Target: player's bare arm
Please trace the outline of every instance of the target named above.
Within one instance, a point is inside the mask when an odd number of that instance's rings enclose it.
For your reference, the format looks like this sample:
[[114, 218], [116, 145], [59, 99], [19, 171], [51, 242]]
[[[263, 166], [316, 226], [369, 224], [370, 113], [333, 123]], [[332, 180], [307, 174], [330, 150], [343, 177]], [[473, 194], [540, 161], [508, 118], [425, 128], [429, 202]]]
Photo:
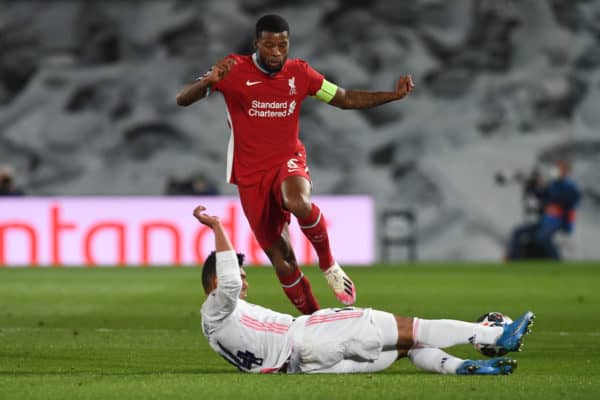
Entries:
[[193, 214], [194, 216], [199, 222], [213, 230], [215, 238], [215, 251], [219, 252], [222, 251], [235, 250], [227, 235], [218, 216], [212, 216], [205, 213], [206, 208], [200, 204], [194, 209]]
[[396, 85], [395, 91], [385, 92], [375, 92], [355, 90], [348, 90], [338, 87], [336, 93], [329, 103], [334, 106], [343, 109], [366, 109], [390, 102], [402, 99], [412, 92], [414, 85], [411, 75], [401, 76]]
[[177, 94], [176, 99], [177, 104], [181, 106], [188, 106], [204, 98], [207, 94], [210, 87], [218, 82], [226, 76], [230, 71], [235, 62], [232, 58], [224, 58], [218, 62], [200, 79], [186, 84], [182, 90]]

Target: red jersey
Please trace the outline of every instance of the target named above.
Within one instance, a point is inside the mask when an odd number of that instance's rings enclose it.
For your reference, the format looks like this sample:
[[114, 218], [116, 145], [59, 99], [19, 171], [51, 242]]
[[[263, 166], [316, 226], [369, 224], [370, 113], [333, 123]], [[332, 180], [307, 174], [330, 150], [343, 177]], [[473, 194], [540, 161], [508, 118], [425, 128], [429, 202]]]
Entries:
[[228, 56], [236, 61], [229, 73], [210, 90], [222, 92], [226, 103], [228, 122], [231, 132], [227, 155], [227, 178], [230, 183], [241, 185], [253, 185], [261, 179], [261, 173], [278, 167], [296, 153], [304, 151], [304, 146], [299, 139], [299, 117], [301, 104], [305, 98], [316, 94], [321, 87], [324, 77], [308, 65], [305, 61], [298, 59], [287, 59], [281, 71], [271, 74], [264, 71], [257, 65], [252, 55], [243, 55], [233, 54]]

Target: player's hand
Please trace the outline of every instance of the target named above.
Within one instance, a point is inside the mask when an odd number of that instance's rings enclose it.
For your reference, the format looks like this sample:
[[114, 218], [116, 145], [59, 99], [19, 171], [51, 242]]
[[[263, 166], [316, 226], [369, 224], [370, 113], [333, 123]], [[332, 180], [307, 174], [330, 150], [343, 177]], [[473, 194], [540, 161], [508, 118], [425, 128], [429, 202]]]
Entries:
[[196, 219], [203, 224], [213, 229], [221, 223], [218, 216], [212, 216], [205, 213], [206, 207], [199, 205], [194, 209], [193, 214]]
[[223, 79], [231, 70], [234, 64], [236, 63], [234, 59], [227, 57], [220, 60], [204, 75], [204, 79], [208, 80], [209, 84], [211, 85], [216, 83]]
[[411, 93], [415, 86], [412, 80], [412, 77], [409, 73], [408, 75], [400, 77], [397, 83], [396, 88], [396, 93], [398, 94], [399, 98], [402, 98]]

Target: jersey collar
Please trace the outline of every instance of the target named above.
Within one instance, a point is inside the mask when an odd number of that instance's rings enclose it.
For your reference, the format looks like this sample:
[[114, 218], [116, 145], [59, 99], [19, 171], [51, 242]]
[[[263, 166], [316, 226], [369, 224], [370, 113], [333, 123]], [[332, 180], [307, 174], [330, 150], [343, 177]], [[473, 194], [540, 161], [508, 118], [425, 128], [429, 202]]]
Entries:
[[270, 72], [263, 67], [258, 60], [256, 51], [252, 55], [252, 59], [255, 66], [262, 72], [267, 75], [271, 77], [275, 76], [277, 73], [281, 72], [285, 69], [287, 62], [287, 60], [280, 71], [274, 72]]

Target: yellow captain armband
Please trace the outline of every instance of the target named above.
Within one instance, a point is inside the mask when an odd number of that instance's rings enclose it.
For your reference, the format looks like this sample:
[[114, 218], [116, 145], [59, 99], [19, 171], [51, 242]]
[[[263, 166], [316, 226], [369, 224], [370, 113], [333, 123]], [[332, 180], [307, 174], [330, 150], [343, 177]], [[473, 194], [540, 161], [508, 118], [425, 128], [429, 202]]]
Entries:
[[323, 78], [323, 82], [321, 88], [317, 92], [315, 96], [318, 100], [328, 103], [332, 100], [336, 93], [338, 88], [338, 86], [330, 82]]

